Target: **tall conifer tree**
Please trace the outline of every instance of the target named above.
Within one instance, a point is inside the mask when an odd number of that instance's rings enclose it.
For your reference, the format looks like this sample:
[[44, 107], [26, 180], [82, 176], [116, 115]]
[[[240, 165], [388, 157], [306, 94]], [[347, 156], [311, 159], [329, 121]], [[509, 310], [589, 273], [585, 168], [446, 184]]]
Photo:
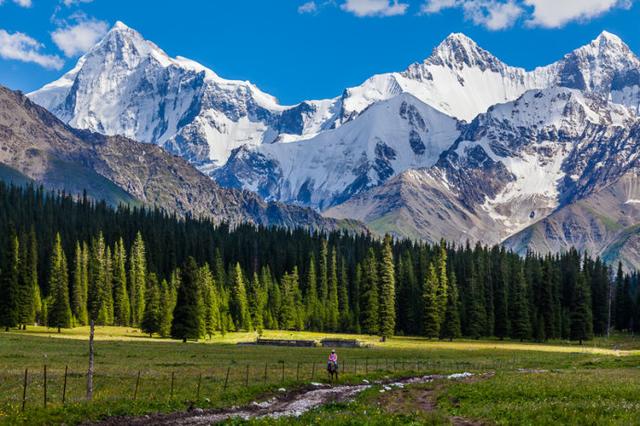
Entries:
[[141, 233], [138, 232], [130, 251], [129, 280], [129, 300], [131, 308], [131, 321], [133, 325], [138, 325], [141, 321], [144, 310], [145, 295], [147, 271], [146, 256], [146, 248]]
[[423, 292], [424, 314], [424, 332], [426, 337], [431, 338], [435, 338], [439, 337], [441, 324], [438, 295], [438, 276], [434, 264], [429, 264], [429, 271], [426, 277]]
[[48, 311], [48, 326], [57, 328], [59, 333], [62, 328], [67, 328], [71, 327], [72, 317], [69, 299], [69, 291], [67, 263], [66, 257], [62, 247], [60, 234], [56, 234], [54, 246], [51, 259], [51, 267], [49, 277], [49, 286], [51, 294], [51, 302]]
[[171, 330], [171, 336], [176, 339], [181, 339], [184, 343], [189, 339], [198, 339], [200, 331], [199, 298], [198, 279], [198, 268], [194, 258], [190, 256], [181, 269], [181, 275], [180, 284], [177, 290], [177, 300], [175, 309], [173, 315], [173, 320]]
[[7, 330], [18, 325], [19, 315], [19, 299], [18, 295], [19, 287], [20, 260], [19, 253], [19, 242], [16, 233], [11, 226], [7, 241], [7, 245], [3, 253], [0, 253], [3, 257], [0, 279], [0, 326]]

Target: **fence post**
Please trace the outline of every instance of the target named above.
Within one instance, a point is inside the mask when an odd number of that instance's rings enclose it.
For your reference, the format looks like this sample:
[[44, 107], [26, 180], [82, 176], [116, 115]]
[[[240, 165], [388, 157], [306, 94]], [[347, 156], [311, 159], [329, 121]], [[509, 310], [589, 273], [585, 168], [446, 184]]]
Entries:
[[27, 389], [28, 381], [28, 368], [25, 369], [24, 378], [23, 389], [22, 406], [22, 410], [24, 413], [26, 402]]
[[43, 375], [44, 386], [43, 390], [44, 398], [44, 408], [47, 408], [47, 366], [48, 365], [44, 364]]
[[201, 384], [202, 378], [202, 373], [200, 373], [199, 376], [197, 388], [197, 392], [196, 401], [199, 401], [200, 397]]
[[368, 374], [368, 358], [366, 358], [365, 363], [365, 374]]
[[93, 385], [94, 363], [94, 333], [95, 325], [92, 319], [90, 323], [89, 348], [89, 366], [87, 376], [87, 389], [86, 396], [87, 400], [92, 400], [93, 392]]
[[264, 377], [264, 382], [267, 383], [268, 369], [268, 362], [265, 362]]
[[68, 366], [65, 366], [64, 380], [62, 398], [62, 404], [64, 405], [66, 401], [66, 396], [67, 382]]
[[249, 386], [248, 385], [249, 377], [249, 364], [246, 365], [245, 378], [245, 387]]
[[315, 376], [315, 369], [316, 365], [314, 361], [312, 364], [312, 371], [311, 380], [313, 380]]
[[357, 374], [357, 359], [355, 359], [354, 362], [354, 374], [358, 375]]
[[284, 382], [285, 374], [285, 363], [286, 362], [282, 361], [282, 366], [281, 370], [282, 372], [281, 377], [281, 381]]
[[140, 369], [137, 374], [137, 377], [135, 385], [133, 400], [135, 401], [137, 398], [141, 373]]
[[170, 398], [173, 399], [174, 395], [174, 386], [175, 376], [175, 372], [172, 371], [171, 376], [171, 381], [170, 394]]
[[226, 391], [228, 385], [228, 381], [231, 367], [230, 365], [227, 369], [227, 370], [225, 378], [224, 386], [223, 390]]

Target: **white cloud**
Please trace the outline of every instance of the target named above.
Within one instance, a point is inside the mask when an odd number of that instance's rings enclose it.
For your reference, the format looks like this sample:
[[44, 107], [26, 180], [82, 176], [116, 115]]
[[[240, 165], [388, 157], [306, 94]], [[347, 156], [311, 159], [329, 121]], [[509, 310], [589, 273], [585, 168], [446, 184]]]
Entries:
[[556, 28], [561, 27], [572, 21], [586, 21], [599, 16], [615, 8], [630, 8], [632, 0], [564, 0], [560, 1], [556, 0], [523, 0], [526, 5], [533, 7], [532, 17], [526, 22], [530, 25], [551, 28]]
[[621, 7], [629, 8], [634, 0], [426, 0], [421, 7], [421, 12], [425, 14], [437, 13], [445, 9], [457, 8], [462, 10], [466, 19], [491, 30], [500, 30], [513, 26], [522, 16], [526, 17], [526, 24], [530, 26], [539, 26], [549, 28], [559, 28], [572, 21], [586, 21], [601, 15], [615, 8]]
[[448, 8], [458, 7], [460, 2], [459, 0], [429, 0], [421, 6], [421, 11], [426, 14], [437, 13]]
[[[29, 8], [32, 6], [32, 0], [13, 0], [14, 3], [22, 7]], [[0, 0], [0, 4], [1, 6], [4, 2], [4, 0]]]
[[69, 7], [74, 5], [78, 5], [82, 3], [90, 3], [94, 1], [95, 0], [62, 0], [62, 2], [65, 6]]
[[474, 2], [467, 2], [464, 6], [464, 11], [466, 19], [471, 20], [474, 24], [483, 26], [490, 30], [501, 30], [511, 27], [523, 13], [523, 9], [511, 1], [504, 3], [493, 1], [476, 1]]
[[51, 35], [52, 39], [61, 51], [62, 50], [67, 57], [72, 57], [83, 54], [96, 44], [106, 33], [109, 27], [106, 22], [92, 19], [88, 19], [84, 17], [78, 17], [74, 25], [66, 25], [55, 30]]
[[49, 55], [39, 52], [44, 46], [38, 41], [23, 33], [17, 32], [11, 34], [0, 28], [0, 57], [6, 59], [34, 63], [44, 67], [58, 70], [62, 68], [64, 64], [64, 60], [56, 55]]
[[298, 7], [298, 13], [303, 14], [315, 13], [318, 11], [318, 7], [315, 1], [310, 1], [303, 4]]
[[404, 15], [409, 7], [408, 3], [402, 3], [398, 0], [347, 0], [340, 6], [342, 10], [352, 13], [358, 17], [381, 16], [389, 16]]
[[498, 0], [428, 0], [421, 6], [421, 12], [427, 14], [437, 13], [445, 9], [454, 8], [459, 8], [463, 10], [465, 18], [477, 25], [483, 26], [490, 30], [501, 30], [513, 26], [518, 19], [524, 12], [523, 8], [513, 0], [500, 1]]

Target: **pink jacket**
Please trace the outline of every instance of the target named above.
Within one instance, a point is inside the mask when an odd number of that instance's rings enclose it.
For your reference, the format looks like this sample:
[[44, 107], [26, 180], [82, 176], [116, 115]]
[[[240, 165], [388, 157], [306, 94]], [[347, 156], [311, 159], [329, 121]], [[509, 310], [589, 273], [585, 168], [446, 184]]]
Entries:
[[331, 353], [329, 356], [329, 361], [336, 362], [338, 361], [338, 357], [336, 353]]

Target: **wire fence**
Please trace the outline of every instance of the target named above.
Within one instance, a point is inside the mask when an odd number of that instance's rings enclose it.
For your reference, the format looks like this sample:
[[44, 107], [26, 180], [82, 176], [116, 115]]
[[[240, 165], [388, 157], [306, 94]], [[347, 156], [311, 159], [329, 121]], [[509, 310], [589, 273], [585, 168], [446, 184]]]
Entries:
[[[328, 381], [325, 362], [249, 362], [233, 361], [229, 364], [197, 369], [166, 368], [158, 369], [151, 368], [118, 373], [111, 370], [104, 374], [97, 368], [93, 378], [93, 401], [141, 400], [150, 401], [214, 401], [246, 388], [256, 386], [279, 386]], [[87, 371], [58, 365], [54, 367], [43, 365], [39, 367], [0, 372], [0, 410], [6, 413], [16, 413], [35, 408], [49, 408], [86, 402]], [[364, 358], [341, 359], [339, 366], [339, 380], [343, 381], [389, 374], [426, 374], [469, 371], [482, 371], [517, 368], [518, 360], [514, 357], [509, 359], [481, 360], [466, 362], [444, 359], [410, 359]]]

